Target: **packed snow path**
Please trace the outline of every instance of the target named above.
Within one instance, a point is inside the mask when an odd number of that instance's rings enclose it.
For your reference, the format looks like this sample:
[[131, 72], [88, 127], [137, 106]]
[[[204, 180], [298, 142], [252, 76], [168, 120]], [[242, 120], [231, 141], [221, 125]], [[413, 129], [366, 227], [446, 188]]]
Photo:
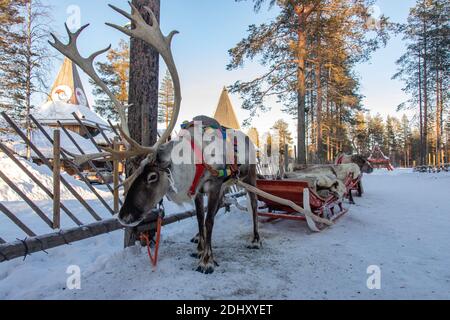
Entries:
[[[366, 193], [336, 225], [319, 234], [311, 234], [303, 223], [288, 221], [260, 225], [265, 246], [260, 250], [248, 250], [245, 246], [251, 231], [251, 218], [238, 210], [228, 214], [220, 213], [215, 223], [213, 247], [216, 258], [220, 265], [212, 275], [204, 275], [194, 271], [197, 261], [190, 256], [195, 246], [188, 241], [196, 232], [196, 220], [192, 219], [164, 228], [158, 268], [155, 272], [150, 266], [145, 250], [122, 250], [122, 231], [52, 250], [49, 255], [43, 253], [35, 254], [24, 261], [20, 259], [0, 264], [0, 299], [31, 298], [64, 299], [420, 299], [450, 299], [450, 202], [450, 174], [421, 174], [399, 169], [393, 174], [382, 171], [364, 177]], [[81, 290], [66, 290], [67, 269], [71, 264], [81, 267]], [[367, 289], [367, 268], [372, 265], [381, 267], [381, 290]]]

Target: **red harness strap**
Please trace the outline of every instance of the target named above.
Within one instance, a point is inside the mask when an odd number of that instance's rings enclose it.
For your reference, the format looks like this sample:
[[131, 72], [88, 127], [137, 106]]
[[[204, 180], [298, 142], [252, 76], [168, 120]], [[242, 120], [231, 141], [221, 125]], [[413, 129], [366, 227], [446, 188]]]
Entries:
[[345, 155], [342, 155], [337, 159], [336, 164], [340, 165], [341, 164], [342, 164], [344, 156]]
[[201, 159], [201, 163], [196, 164], [196, 171], [194, 179], [192, 184], [189, 190], [189, 194], [190, 196], [194, 196], [196, 192], [197, 187], [203, 175], [206, 170], [206, 167], [203, 160], [203, 154], [201, 150], [197, 147], [194, 140], [192, 140], [191, 145], [192, 148], [197, 159]]
[[[196, 160], [201, 159], [201, 163], [195, 163], [196, 169], [194, 179], [188, 193], [190, 197], [195, 196], [198, 185], [206, 170], [208, 170], [212, 175], [216, 176], [220, 176], [220, 172], [204, 162], [203, 151], [196, 145], [194, 140], [192, 138], [191, 145], [194, 152]], [[235, 155], [234, 164], [230, 166], [231, 174], [234, 175], [239, 172], [239, 167], [237, 164], [237, 155], [236, 157], [237, 150], [235, 150]], [[235, 137], [235, 149], [237, 145], [237, 140]], [[226, 168], [224, 171], [226, 172]]]

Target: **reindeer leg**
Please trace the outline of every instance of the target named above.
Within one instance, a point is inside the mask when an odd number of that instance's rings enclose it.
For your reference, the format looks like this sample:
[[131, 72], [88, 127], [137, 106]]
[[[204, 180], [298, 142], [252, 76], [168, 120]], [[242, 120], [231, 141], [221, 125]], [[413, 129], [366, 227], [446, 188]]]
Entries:
[[198, 194], [195, 199], [195, 203], [197, 219], [198, 223], [199, 232], [191, 241], [191, 242], [199, 244], [197, 246], [197, 253], [193, 253], [191, 257], [200, 258], [204, 250], [204, 242], [205, 237], [204, 230], [204, 221], [205, 217], [204, 202], [203, 194]]
[[249, 249], [260, 249], [262, 246], [262, 241], [259, 234], [259, 220], [257, 212], [257, 199], [256, 195], [252, 193], [248, 193], [248, 196], [250, 200], [250, 204], [251, 208], [248, 210], [252, 210], [253, 226], [253, 234], [252, 239], [249, 245], [248, 246]]
[[219, 185], [214, 188], [209, 192], [208, 197], [208, 206], [206, 219], [205, 223], [204, 234], [204, 249], [200, 258], [199, 265], [196, 271], [206, 274], [210, 274], [214, 272], [214, 269], [218, 264], [214, 261], [212, 249], [212, 235], [214, 224], [214, 220], [219, 208], [219, 204], [221, 199], [221, 186]]
[[352, 190], [350, 190], [348, 196], [348, 198], [351, 205], [352, 203], [352, 205], [356, 204], [353, 197], [353, 193]]
[[[262, 245], [262, 242], [260, 238], [259, 231], [259, 220], [257, 212], [258, 208], [257, 196], [253, 193], [248, 192], [247, 194], [249, 201], [250, 206], [248, 209], [250, 213], [250, 209], [251, 210], [253, 221], [253, 234], [252, 239], [248, 247], [250, 249], [260, 249]], [[253, 186], [256, 186], [256, 181], [257, 177], [256, 170], [256, 166], [250, 168], [249, 176], [243, 181]]]

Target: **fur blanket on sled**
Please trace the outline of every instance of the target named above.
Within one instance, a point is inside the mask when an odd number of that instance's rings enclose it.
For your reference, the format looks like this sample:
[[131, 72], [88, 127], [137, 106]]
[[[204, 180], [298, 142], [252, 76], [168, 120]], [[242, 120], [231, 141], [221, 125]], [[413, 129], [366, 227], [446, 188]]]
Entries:
[[321, 197], [326, 198], [332, 194], [339, 198], [343, 198], [346, 192], [345, 180], [351, 173], [354, 178], [358, 177], [361, 173], [359, 166], [353, 163], [350, 164], [336, 165], [312, 166], [303, 168], [297, 168], [296, 172], [286, 173], [284, 179], [306, 181], [312, 190], [319, 194]]

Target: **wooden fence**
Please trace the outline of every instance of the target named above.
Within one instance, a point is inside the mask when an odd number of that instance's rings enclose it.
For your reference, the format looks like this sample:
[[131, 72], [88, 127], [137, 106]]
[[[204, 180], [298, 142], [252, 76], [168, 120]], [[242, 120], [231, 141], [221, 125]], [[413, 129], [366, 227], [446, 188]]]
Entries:
[[[0, 142], [0, 150], [53, 201], [53, 209], [51, 218], [26, 194], [0, 169], [0, 177], [11, 189], [15, 191], [30, 208], [49, 228], [49, 233], [38, 235], [22, 221], [4, 204], [0, 203], [0, 210], [26, 237], [13, 242], [8, 242], [0, 236], [0, 263], [6, 261], [20, 257], [25, 257], [33, 253], [50, 249], [107, 233], [119, 230], [123, 228], [112, 216], [117, 213], [122, 203], [119, 194], [119, 186], [121, 182], [119, 174], [120, 163], [116, 161], [112, 163], [106, 162], [107, 168], [113, 172], [113, 187], [106, 183], [106, 187], [113, 196], [113, 207], [104, 199], [98, 191], [85, 176], [81, 167], [74, 163], [70, 153], [61, 144], [61, 133], [65, 134], [81, 154], [85, 154], [85, 152], [70, 132], [58, 121], [59, 128], [54, 130], [54, 135], [50, 136], [43, 126], [32, 116], [29, 117], [31, 121], [53, 147], [53, 158], [51, 162], [4, 111], [1, 115], [13, 130], [34, 153], [38, 160], [53, 173], [53, 185], [51, 189], [43, 183], [19, 160], [17, 155], [6, 145]], [[112, 217], [107, 219], [102, 219], [100, 214], [81, 196], [61, 173], [61, 160], [69, 164], [76, 174], [86, 185], [98, 201]], [[70, 193], [92, 217], [96, 221], [92, 223], [85, 223], [79, 218], [80, 214], [68, 208], [61, 200], [61, 186], [65, 187]], [[164, 219], [163, 226], [195, 216], [194, 210], [170, 215]], [[155, 218], [150, 218], [141, 225], [132, 229], [132, 233], [156, 230]], [[74, 112], [73, 117], [85, 131], [89, 139], [97, 150], [101, 150], [95, 139], [89, 132], [79, 117]], [[97, 125], [100, 134], [111, 148], [119, 148], [118, 139], [111, 141], [105, 133], [102, 127]], [[61, 213], [65, 214], [77, 227], [67, 229], [61, 228]], [[92, 160], [87, 164], [96, 174], [104, 179], [103, 174]], [[231, 195], [232, 198], [237, 198], [246, 194], [234, 188]], [[117, 135], [116, 128], [109, 122], [110, 130]]]

